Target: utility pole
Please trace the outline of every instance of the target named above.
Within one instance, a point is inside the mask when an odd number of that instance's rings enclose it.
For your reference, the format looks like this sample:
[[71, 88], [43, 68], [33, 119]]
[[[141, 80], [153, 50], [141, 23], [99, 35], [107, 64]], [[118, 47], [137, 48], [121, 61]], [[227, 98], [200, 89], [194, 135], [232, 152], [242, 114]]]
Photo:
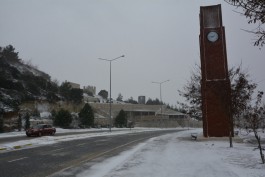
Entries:
[[162, 95], [162, 84], [171, 80], [164, 80], [166, 81], [158, 82], [151, 82], [153, 83], [161, 85], [160, 86], [160, 95], [161, 109], [161, 117], [162, 119], [163, 112], [163, 108]]
[[100, 60], [108, 61], [110, 64], [110, 90], [109, 105], [110, 109], [109, 110], [109, 131], [111, 132], [112, 121], [111, 120], [112, 109], [111, 100], [111, 62], [120, 58], [125, 57], [125, 55], [122, 55], [113, 59], [109, 59], [97, 58]]

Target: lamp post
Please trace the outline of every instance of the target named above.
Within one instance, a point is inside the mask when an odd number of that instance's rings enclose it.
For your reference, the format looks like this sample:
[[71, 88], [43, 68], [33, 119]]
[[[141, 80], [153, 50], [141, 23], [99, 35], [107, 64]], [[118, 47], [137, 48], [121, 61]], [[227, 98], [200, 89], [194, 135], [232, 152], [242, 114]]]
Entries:
[[161, 118], [162, 116], [162, 109], [163, 105], [162, 98], [162, 89], [161, 88], [163, 83], [170, 81], [171, 80], [164, 80], [166, 81], [158, 82], [151, 82], [153, 83], [161, 85], [160, 86], [160, 94], [161, 108]]
[[111, 118], [112, 109], [111, 104], [111, 62], [120, 58], [125, 57], [125, 55], [122, 55], [113, 59], [109, 59], [99, 58], [97, 59], [107, 61], [110, 63], [110, 90], [109, 105], [110, 108], [109, 113], [109, 130], [111, 133], [111, 127], [112, 123]]

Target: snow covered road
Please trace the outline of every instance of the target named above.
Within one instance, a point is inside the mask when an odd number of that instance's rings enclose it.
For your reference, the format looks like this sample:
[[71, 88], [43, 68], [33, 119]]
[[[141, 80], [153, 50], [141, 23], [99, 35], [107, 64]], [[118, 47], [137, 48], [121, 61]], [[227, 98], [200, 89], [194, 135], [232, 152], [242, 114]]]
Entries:
[[203, 139], [197, 141], [191, 140], [190, 135], [191, 132], [201, 133], [201, 129], [187, 131], [164, 135], [159, 137], [153, 138], [144, 143], [140, 144], [130, 151], [125, 152], [118, 156], [107, 160], [104, 162], [93, 166], [88, 170], [76, 175], [79, 177], [86, 177], [90, 176], [97, 177], [176, 177], [265, 177], [265, 165], [260, 163], [260, 158], [257, 151], [253, 151], [253, 147], [248, 146], [243, 143], [234, 143], [234, 148], [230, 148], [228, 140], [222, 139]]
[[[229, 143], [227, 138], [202, 138], [202, 129], [192, 129], [189, 130], [168, 134], [150, 139], [137, 145], [130, 149], [114, 157], [109, 158], [93, 165], [90, 162], [74, 168], [62, 171], [50, 176], [55, 177], [68, 177], [72, 176], [83, 177], [155, 177], [265, 177], [265, 165], [261, 163], [258, 150], [254, 150], [255, 145], [248, 143], [250, 139], [254, 139], [252, 134], [242, 136], [234, 139], [239, 141], [234, 141], [234, 147], [230, 149]], [[13, 151], [14, 147], [18, 145], [26, 145], [31, 143], [31, 146], [39, 146], [77, 139], [81, 139], [98, 136], [108, 136], [146, 131], [154, 131], [155, 129], [148, 129], [140, 128], [129, 131], [124, 131], [108, 133], [104, 132], [74, 135], [70, 135], [58, 137], [53, 137], [47, 136], [39, 138], [33, 138], [26, 141], [16, 142], [0, 145], [8, 151]], [[191, 133], [198, 133], [199, 137], [197, 141], [191, 139]], [[261, 133], [262, 139], [265, 140], [265, 133]], [[24, 136], [26, 135], [18, 134], [16, 136]], [[162, 129], [156, 129], [156, 132]], [[2, 136], [9, 136], [8, 134]]]

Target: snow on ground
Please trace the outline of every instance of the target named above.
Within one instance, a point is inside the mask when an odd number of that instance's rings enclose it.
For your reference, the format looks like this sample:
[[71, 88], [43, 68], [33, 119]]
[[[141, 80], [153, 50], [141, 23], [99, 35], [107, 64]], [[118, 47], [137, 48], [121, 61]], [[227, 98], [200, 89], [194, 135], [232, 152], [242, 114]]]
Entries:
[[[80, 177], [85, 177], [89, 176], [98, 177], [150, 177], [210, 177], [265, 177], [265, 165], [261, 163], [259, 151], [254, 149], [255, 145], [247, 143], [249, 139], [253, 139], [253, 134], [249, 133], [239, 132], [240, 137], [235, 138], [233, 143], [234, 147], [230, 149], [228, 138], [202, 138], [202, 129], [191, 129], [150, 139], [115, 157], [107, 159], [101, 163], [93, 166], [87, 170], [75, 176]], [[46, 144], [56, 143], [62, 141], [68, 141], [73, 139], [100, 136], [139, 132], [139, 131], [162, 130], [158, 129], [135, 128], [130, 131], [129, 129], [123, 129], [123, 131], [103, 132], [100, 130], [95, 133], [91, 133], [75, 135], [57, 136], [46, 136], [38, 138], [30, 138], [27, 140], [5, 144], [0, 144], [0, 148], [11, 148], [5, 150], [12, 150], [16, 146], [27, 147], [29, 144], [31, 147]], [[12, 136], [25, 136], [25, 133], [15, 132], [17, 133], [0, 134], [0, 139], [2, 135], [5, 137]], [[87, 130], [72, 130], [56, 129], [60, 132], [64, 132], [89, 131]], [[191, 139], [191, 133], [198, 133], [199, 137], [197, 141]], [[265, 133], [260, 132], [264, 141]]]
[[169, 134], [151, 139], [120, 155], [106, 160], [102, 163], [93, 166], [88, 170], [77, 175], [77, 177], [85, 177], [89, 176], [98, 177], [151, 177], [149, 176], [156, 177], [265, 177], [265, 165], [260, 163], [261, 162], [258, 150], [253, 151], [253, 148], [243, 143], [234, 143], [234, 148], [230, 148], [229, 145], [228, 139], [220, 138], [213, 138], [207, 139], [203, 138], [199, 138], [198, 141], [191, 140], [190, 136], [193, 131], [201, 134], [202, 130], [201, 129], [198, 129]]

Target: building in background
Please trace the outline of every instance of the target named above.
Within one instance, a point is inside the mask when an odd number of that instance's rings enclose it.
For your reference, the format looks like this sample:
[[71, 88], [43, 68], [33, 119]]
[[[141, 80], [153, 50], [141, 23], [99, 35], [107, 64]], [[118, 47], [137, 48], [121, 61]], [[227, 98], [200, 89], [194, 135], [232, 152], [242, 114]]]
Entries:
[[96, 95], [96, 87], [95, 86], [91, 86], [87, 85], [89, 86], [84, 86], [83, 88], [83, 92], [89, 94], [87, 95], [92, 95], [90, 96]]
[[138, 96], [138, 104], [145, 104], [146, 103], [145, 98], [145, 96]]
[[75, 83], [71, 82], [70, 82], [66, 80], [65, 82], [69, 84], [71, 87], [71, 88], [76, 89], [80, 89], [80, 84]]
[[[193, 119], [188, 115], [166, 108], [166, 105], [163, 105], [163, 112], [161, 115], [161, 105], [154, 105], [132, 104], [117, 104], [113, 103], [112, 106], [112, 123], [121, 110], [125, 111], [127, 115], [127, 119], [129, 122], [133, 122], [134, 126], [141, 127], [158, 127], [162, 128], [171, 127], [171, 128], [176, 127], [202, 127], [201, 121]], [[96, 114], [95, 117], [95, 124], [103, 127], [108, 126], [109, 122], [109, 104], [105, 103], [90, 103]]]

